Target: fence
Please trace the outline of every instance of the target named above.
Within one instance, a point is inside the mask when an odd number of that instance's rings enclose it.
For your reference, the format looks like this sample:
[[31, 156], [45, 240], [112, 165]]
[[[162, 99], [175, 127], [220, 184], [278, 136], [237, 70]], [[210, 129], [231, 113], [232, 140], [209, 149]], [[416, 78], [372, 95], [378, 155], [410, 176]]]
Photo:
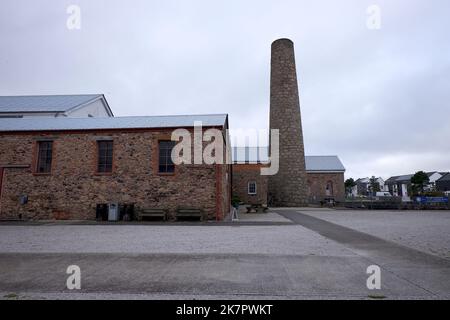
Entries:
[[385, 199], [379, 200], [373, 199], [347, 200], [341, 205], [347, 208], [356, 209], [381, 210], [450, 210], [449, 202], [427, 201], [419, 201], [402, 202], [401, 198], [393, 198], [391, 199]]

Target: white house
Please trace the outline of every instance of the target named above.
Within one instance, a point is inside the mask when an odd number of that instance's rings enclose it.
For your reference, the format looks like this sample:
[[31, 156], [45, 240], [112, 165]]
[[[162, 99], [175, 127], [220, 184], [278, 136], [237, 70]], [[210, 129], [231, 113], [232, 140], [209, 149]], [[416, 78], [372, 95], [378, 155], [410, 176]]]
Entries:
[[74, 117], [78, 118], [89, 117], [112, 117], [114, 116], [103, 94], [86, 94], [84, 95], [50, 95], [28, 96], [0, 96], [0, 118], [15, 118], [38, 117]]
[[[400, 196], [407, 200], [411, 196], [410, 193], [411, 179], [415, 174], [408, 174], [410, 175], [396, 176], [391, 177], [386, 181], [386, 185], [388, 188], [389, 192], [395, 196]], [[426, 172], [429, 179], [429, 183], [423, 188], [427, 191], [435, 190], [436, 185], [436, 181], [443, 177], [447, 173], [443, 172], [431, 171], [433, 172]]]
[[[370, 194], [370, 179], [372, 178], [366, 177], [366, 178], [362, 178], [358, 179], [354, 182], [357, 184], [352, 188], [351, 193], [352, 196], [363, 195], [365, 196]], [[381, 177], [377, 177], [375, 181], [379, 184], [380, 191], [388, 191], [386, 184], [385, 186], [385, 181]]]
[[436, 181], [443, 177], [443, 176], [447, 174], [446, 172], [428, 172], [427, 174], [429, 178], [429, 183], [426, 187], [425, 189], [430, 190], [435, 190], [436, 188]]

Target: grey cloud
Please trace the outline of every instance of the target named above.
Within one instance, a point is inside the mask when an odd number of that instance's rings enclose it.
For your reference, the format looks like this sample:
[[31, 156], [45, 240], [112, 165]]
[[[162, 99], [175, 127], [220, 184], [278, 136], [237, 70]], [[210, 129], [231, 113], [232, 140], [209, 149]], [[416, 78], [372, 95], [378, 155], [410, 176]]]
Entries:
[[[366, 9], [373, 1], [348, 0], [342, 1], [132, 1], [53, 1], [49, 0], [29, 1], [5, 0], [0, 14], [0, 95], [26, 94], [105, 93], [116, 115], [141, 115], [197, 113], [229, 113], [232, 128], [264, 128], [268, 127], [270, 43], [276, 38], [289, 37], [295, 42], [306, 150], [308, 154], [336, 154], [341, 157], [351, 176], [403, 174], [419, 170], [450, 170], [450, 147], [444, 142], [449, 139], [450, 62], [448, 34], [450, 24], [446, 16], [450, 6], [447, 0], [419, 1], [376, 1], [382, 10], [382, 29], [370, 32], [366, 26]], [[66, 27], [66, 7], [77, 3], [82, 9], [82, 29], [70, 32]]]

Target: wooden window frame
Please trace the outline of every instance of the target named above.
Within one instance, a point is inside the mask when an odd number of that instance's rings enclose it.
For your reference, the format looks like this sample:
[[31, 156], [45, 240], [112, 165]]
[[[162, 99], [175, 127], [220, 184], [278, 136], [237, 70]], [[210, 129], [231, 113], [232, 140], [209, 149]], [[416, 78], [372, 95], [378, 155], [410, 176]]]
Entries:
[[[53, 140], [37, 140], [34, 145], [33, 160], [32, 159], [33, 166], [33, 170], [32, 168], [33, 175], [42, 176], [47, 176], [52, 174], [54, 168], [55, 158], [55, 141]], [[51, 154], [50, 171], [46, 172], [39, 172], [38, 170], [40, 157], [41, 143], [48, 143], [50, 142], [51, 144]]]
[[[249, 181], [247, 185], [247, 191], [248, 195], [257, 195], [257, 182], [255, 181]], [[251, 185], [254, 184], [254, 190], [255, 188], [254, 192], [250, 192], [250, 185]]]
[[[94, 142], [95, 144], [96, 155], [95, 156], [95, 175], [111, 175], [114, 173], [115, 169], [114, 152], [115, 150], [114, 145], [114, 141], [111, 139], [99, 139]], [[112, 144], [111, 165], [111, 171], [99, 171], [100, 142], [101, 143], [106, 143], [104, 142], [110, 143]]]
[[169, 139], [158, 139], [157, 141], [156, 150], [157, 150], [156, 154], [156, 158], [154, 162], [156, 167], [155, 166], [155, 170], [158, 175], [167, 176], [171, 176], [175, 175], [176, 170], [176, 166], [177, 165], [173, 164], [173, 171], [171, 172], [161, 172], [160, 169], [160, 143], [163, 142], [171, 142], [175, 145], [174, 146], [176, 145], [176, 141], [173, 141]]

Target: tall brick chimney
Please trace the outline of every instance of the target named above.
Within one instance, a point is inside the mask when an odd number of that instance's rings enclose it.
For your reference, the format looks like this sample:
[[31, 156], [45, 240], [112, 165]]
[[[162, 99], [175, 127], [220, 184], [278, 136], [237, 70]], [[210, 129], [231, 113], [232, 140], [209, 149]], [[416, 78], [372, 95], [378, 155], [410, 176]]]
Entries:
[[273, 202], [273, 206], [286, 207], [295, 207], [307, 205], [308, 200], [303, 137], [301, 121], [299, 97], [296, 70], [294, 50], [294, 45], [292, 41], [288, 39], [278, 39], [272, 43], [271, 50], [271, 72], [270, 95], [270, 129], [279, 129], [279, 170], [277, 174], [273, 176], [269, 176], [269, 193]]

